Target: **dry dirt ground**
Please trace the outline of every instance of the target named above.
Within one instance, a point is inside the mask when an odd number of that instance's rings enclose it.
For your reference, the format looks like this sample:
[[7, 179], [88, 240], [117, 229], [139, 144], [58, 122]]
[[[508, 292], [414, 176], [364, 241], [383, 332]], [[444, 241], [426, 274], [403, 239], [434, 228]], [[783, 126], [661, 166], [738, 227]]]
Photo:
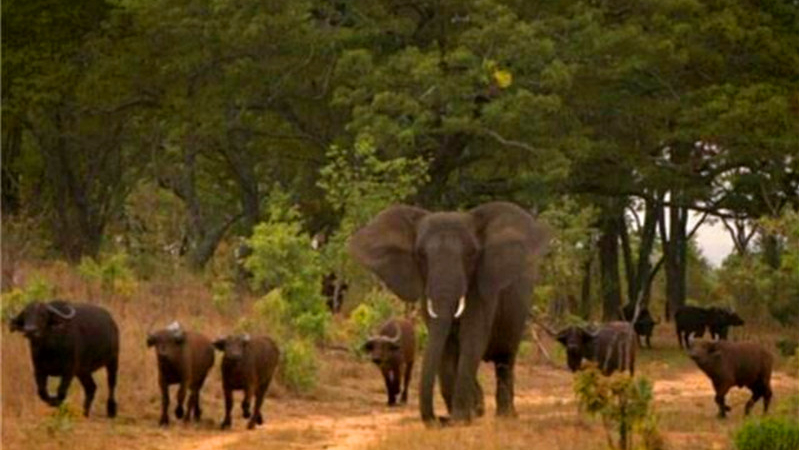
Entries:
[[[3, 449], [76, 449], [107, 448], [169, 450], [232, 450], [256, 447], [260, 449], [333, 449], [432, 448], [465, 450], [470, 448], [581, 449], [606, 448], [605, 435], [597, 421], [578, 413], [572, 390], [572, 375], [562, 368], [547, 364], [533, 351], [524, 356], [516, 372], [518, 420], [501, 420], [494, 417], [492, 366], [484, 365], [479, 376], [486, 391], [487, 415], [469, 426], [427, 431], [419, 421], [416, 389], [419, 371], [417, 363], [410, 404], [396, 408], [386, 408], [381, 378], [376, 369], [353, 355], [338, 351], [324, 352], [320, 387], [311, 395], [299, 398], [288, 394], [278, 387], [265, 402], [266, 424], [253, 431], [247, 431], [237, 403], [232, 431], [217, 431], [217, 425], [222, 413], [222, 399], [217, 375], [210, 378], [208, 392], [203, 399], [204, 417], [202, 423], [186, 425], [174, 422], [167, 430], [156, 426], [159, 410], [156, 385], [141, 394], [148, 400], [135, 406], [143, 410], [132, 411], [125, 401], [133, 392], [120, 398], [120, 417], [112, 421], [104, 417], [105, 385], [100, 381], [92, 417], [59, 420], [52, 410], [36, 400], [30, 372], [3, 369], [3, 398], [24, 398], [25, 406], [4, 403]], [[680, 351], [663, 343], [663, 348], [643, 351], [637, 370], [654, 381], [655, 402], [662, 434], [668, 449], [724, 449], [730, 447], [730, 434], [742, 421], [742, 408], [749, 394], [743, 390], [734, 390], [727, 401], [734, 407], [731, 417], [724, 421], [716, 420], [712, 389], [709, 382]], [[780, 369], [773, 378], [776, 408], [790, 396], [799, 393], [799, 381]], [[4, 334], [4, 363], [8, 363], [7, 354], [26, 350], [20, 336]], [[70, 392], [70, 410], [78, 411], [82, 394], [75, 383]], [[17, 389], [27, 390], [24, 397], [15, 395]], [[443, 404], [437, 403], [437, 412], [444, 413]], [[151, 371], [155, 368], [146, 365], [140, 370]], [[560, 356], [553, 345], [556, 360]]]

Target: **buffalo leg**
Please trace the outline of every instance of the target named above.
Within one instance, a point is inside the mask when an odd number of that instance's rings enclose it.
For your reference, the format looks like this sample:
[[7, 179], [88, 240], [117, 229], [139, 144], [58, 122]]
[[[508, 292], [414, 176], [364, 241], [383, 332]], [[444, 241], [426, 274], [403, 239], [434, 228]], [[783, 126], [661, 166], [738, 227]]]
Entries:
[[71, 383], [72, 379], [74, 375], [71, 372], [61, 376], [60, 383], [57, 390], [57, 397], [55, 400], [54, 406], [58, 406], [66, 399], [69, 387]]
[[176, 418], [180, 419], [184, 417], [184, 407], [183, 405], [185, 400], [187, 387], [185, 382], [181, 382], [178, 391], [176, 400], [177, 404], [174, 414], [175, 413]]
[[401, 389], [401, 378], [402, 371], [401, 373], [400, 367], [393, 367], [391, 370], [392, 377], [391, 378], [392, 390], [395, 400], [395, 405], [399, 404], [399, 400]]
[[515, 417], [516, 414], [513, 402], [514, 394], [514, 388], [513, 371], [514, 365], [512, 360], [508, 361], [495, 362], [495, 373], [497, 386], [496, 389], [496, 395], [497, 415], [507, 417]]
[[250, 418], [251, 416], [250, 408], [251, 404], [251, 400], [253, 393], [252, 387], [246, 386], [244, 390], [244, 397], [241, 404], [243, 418]]
[[107, 374], [108, 391], [107, 412], [108, 417], [112, 418], [116, 417], [117, 411], [117, 404], [115, 398], [115, 389], [117, 381], [118, 360], [115, 358], [106, 366]]
[[195, 389], [191, 389], [189, 393], [185, 416], [184, 421], [188, 423], [193, 415], [195, 423], [200, 420], [201, 412], [199, 406], [199, 390]]
[[[761, 385], [757, 384], [751, 388], [752, 393], [752, 397], [746, 402], [745, 407], [744, 413], [748, 416], [753, 405], [763, 396], [764, 392]], [[765, 404], [765, 399], [764, 402]]]
[[770, 387], [768, 380], [764, 385], [763, 390], [763, 412], [765, 415], [768, 411], [769, 406], [772, 396], [772, 391]]
[[225, 411], [225, 415], [223, 421], [221, 425], [221, 429], [225, 429], [230, 428], [231, 424], [231, 412], [233, 405], [233, 393], [232, 389], [225, 388], [224, 391]]
[[381, 370], [384, 380], [386, 390], [387, 394], [387, 406], [394, 406], [396, 402], [395, 396], [393, 390], [393, 384], [391, 378], [391, 370], [386, 368], [381, 368]]
[[679, 346], [682, 350], [684, 348], [683, 341], [682, 333], [678, 328], [677, 330], [677, 334]]
[[47, 386], [47, 380], [48, 376], [42, 372], [36, 371], [35, 376], [37, 387], [37, 392], [40, 398], [46, 403], [51, 406], [55, 406], [55, 399], [51, 398], [48, 391]]
[[719, 410], [719, 418], [726, 418], [726, 413], [732, 409], [725, 404], [725, 398], [728, 388], [726, 389], [721, 389], [716, 391], [715, 402], [717, 403]]
[[652, 348], [650, 340], [651, 338], [651, 334], [647, 334], [649, 335], [646, 335], [646, 344], [647, 348]]
[[93, 379], [91, 373], [78, 376], [78, 379], [82, 386], [84, 391], [85, 396], [83, 408], [84, 417], [88, 417], [93, 400], [96, 392], [97, 386]]
[[160, 384], [162, 396], [162, 412], [161, 417], [159, 421], [159, 425], [164, 426], [169, 425], [169, 419], [168, 410], [170, 401], [169, 397], [169, 393], [168, 384], [163, 380], [161, 380]]
[[400, 401], [403, 405], [407, 403], [408, 395], [408, 390], [410, 382], [412, 371], [413, 366], [413, 362], [409, 362], [405, 364], [403, 384], [403, 388]]
[[261, 414], [261, 409], [263, 402], [266, 390], [268, 385], [264, 385], [258, 387], [255, 393], [255, 398], [253, 414], [247, 426], [248, 429], [253, 429], [257, 425], [263, 424], [263, 420]]

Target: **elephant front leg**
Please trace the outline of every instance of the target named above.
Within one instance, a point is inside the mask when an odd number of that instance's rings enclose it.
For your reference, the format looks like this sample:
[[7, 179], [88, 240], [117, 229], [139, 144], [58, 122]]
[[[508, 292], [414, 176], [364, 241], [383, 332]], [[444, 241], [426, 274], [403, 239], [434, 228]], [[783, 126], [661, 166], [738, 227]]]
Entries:
[[497, 416], [506, 417], [517, 417], [514, 404], [514, 361], [507, 361], [495, 362], [495, 371], [497, 387], [496, 388], [496, 394]]

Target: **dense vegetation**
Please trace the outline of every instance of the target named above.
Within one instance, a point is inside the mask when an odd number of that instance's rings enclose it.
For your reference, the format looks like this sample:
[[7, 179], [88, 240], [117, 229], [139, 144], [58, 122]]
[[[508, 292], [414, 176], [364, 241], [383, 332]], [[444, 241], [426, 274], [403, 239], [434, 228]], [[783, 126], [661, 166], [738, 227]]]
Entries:
[[[318, 297], [305, 285], [330, 269], [358, 278], [343, 249], [348, 234], [389, 202], [404, 201], [432, 208], [467, 208], [491, 199], [508, 199], [540, 213], [557, 232], [537, 297], [540, 306], [562, 313], [615, 317], [622, 303], [640, 298], [664, 306], [666, 318], [689, 299], [727, 304], [789, 324], [799, 319], [799, 7], [792, 0], [754, 1], [706, 0], [550, 2], [505, 0], [409, 1], [93, 0], [89, 1], [7, 0], [2, 3], [2, 186], [4, 291], [14, 287], [14, 262], [27, 258], [127, 258], [143, 278], [167, 272], [178, 265], [213, 271], [215, 295], [223, 302], [238, 276], [233, 250], [246, 238], [259, 256], [287, 262], [286, 271], [253, 259], [247, 264], [260, 288], [280, 286], [289, 319], [308, 337], [324, 332], [324, 312], [302, 303]], [[692, 239], [699, 224], [723, 221], [735, 243], [735, 252], [716, 273], [711, 271]], [[299, 249], [321, 230], [331, 239], [318, 255]], [[86, 276], [102, 277], [102, 264], [83, 259]]]

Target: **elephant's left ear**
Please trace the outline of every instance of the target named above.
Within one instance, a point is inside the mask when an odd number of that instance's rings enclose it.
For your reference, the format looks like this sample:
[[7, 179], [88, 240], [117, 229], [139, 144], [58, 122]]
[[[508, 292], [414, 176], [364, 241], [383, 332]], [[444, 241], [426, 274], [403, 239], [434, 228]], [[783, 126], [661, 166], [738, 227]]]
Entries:
[[490, 202], [482, 205], [470, 211], [475, 220], [482, 247], [482, 254], [479, 261], [476, 275], [481, 296], [485, 298], [496, 296], [501, 291], [523, 276], [533, 277], [535, 260], [546, 250], [550, 234], [547, 228], [518, 206], [507, 202]]

